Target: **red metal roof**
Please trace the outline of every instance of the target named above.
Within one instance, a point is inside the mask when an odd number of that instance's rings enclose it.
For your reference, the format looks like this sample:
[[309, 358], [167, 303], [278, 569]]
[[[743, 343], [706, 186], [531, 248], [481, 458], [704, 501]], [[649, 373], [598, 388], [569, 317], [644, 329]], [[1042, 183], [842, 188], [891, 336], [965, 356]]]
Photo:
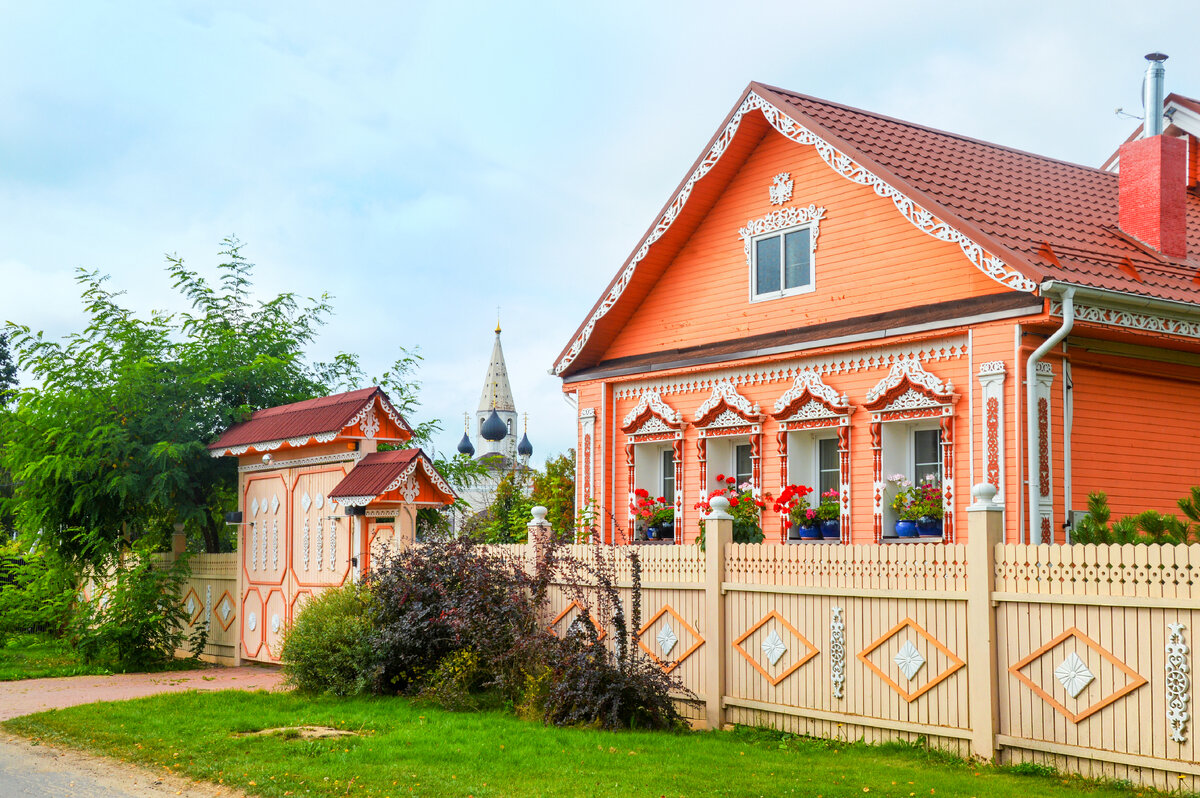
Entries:
[[[1098, 169], [1072, 164], [773, 88], [769, 91], [801, 115], [815, 122], [855, 156], [883, 167], [901, 182], [896, 187], [919, 202], [927, 198], [950, 213], [949, 224], [961, 221], [1027, 262], [1038, 279], [1048, 279], [1190, 303], [1200, 302], [1200, 287], [1193, 283], [1197, 263], [1184, 264], [1145, 248], [1118, 231], [1118, 175]], [[1200, 258], [1200, 196], [1188, 193], [1188, 259]]]
[[378, 396], [384, 408], [392, 413], [405, 430], [408, 426], [399, 414], [392, 410], [385, 393], [377, 386], [256, 411], [247, 421], [232, 426], [207, 447], [211, 450], [221, 450], [253, 444], [299, 438], [314, 435], [340, 432], [366, 405]]
[[[1047, 279], [1189, 303], [1200, 303], [1200, 285], [1194, 284], [1200, 252], [1200, 194], [1187, 193], [1187, 262], [1175, 261], [1136, 242], [1118, 230], [1118, 175], [1095, 168], [1068, 163], [752, 82], [693, 166], [694, 171], [713, 158], [713, 148], [743, 101], [752, 91], [948, 224], [1037, 283]], [[665, 269], [690, 228], [715, 201], [733, 166], [723, 161], [745, 159], [763, 131], [758, 114], [743, 121], [737, 135], [726, 144], [702, 182], [713, 182], [713, 191], [696, 191], [680, 210], [669, 201], [638, 247], [642, 247], [657, 227], [667, 229], [630, 276], [624, 273], [637, 254], [623, 265], [556, 360], [555, 369], [562, 377], [591, 364], [606, 338], [619, 329], [628, 303], [638, 304], [655, 283], [658, 272]], [[684, 224], [683, 232], [673, 241], [671, 226]], [[1194, 101], [1172, 94], [1184, 106]], [[674, 196], [685, 190], [686, 177]]]
[[376, 496], [384, 492], [389, 485], [400, 476], [417, 457], [424, 455], [419, 448], [369, 453], [357, 463], [336, 487], [329, 491], [330, 498], [354, 496]]
[[339, 499], [351, 497], [377, 497], [391, 489], [395, 489], [397, 483], [410, 469], [415, 477], [423, 473], [428, 481], [451, 501], [455, 498], [454, 492], [437, 471], [430, 460], [420, 448], [368, 453], [356, 464], [336, 487], [329, 491], [329, 497]]

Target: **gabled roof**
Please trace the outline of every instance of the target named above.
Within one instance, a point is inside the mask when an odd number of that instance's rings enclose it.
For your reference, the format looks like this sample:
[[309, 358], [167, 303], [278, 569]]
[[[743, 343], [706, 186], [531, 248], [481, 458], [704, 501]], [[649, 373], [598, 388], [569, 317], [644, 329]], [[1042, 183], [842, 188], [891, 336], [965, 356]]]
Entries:
[[[1117, 175], [934, 129], [752, 82], [716, 135], [556, 361], [553, 373], [564, 377], [595, 363], [605, 345], [636, 309], [736, 171], [761, 140], [773, 131], [803, 146], [812, 146], [831, 169], [893, 201], [897, 211], [924, 233], [958, 244], [970, 262], [1006, 289], [1034, 294], [1046, 279], [1188, 303], [1200, 302], [1200, 287], [1193, 283], [1198, 263], [1172, 261], [1118, 231]], [[1188, 248], [1190, 260], [1200, 256], [1200, 196], [1188, 193]]]
[[[329, 493], [329, 497], [346, 506], [366, 505], [388, 492], [399, 489], [409, 478], [420, 479], [429, 483], [447, 504], [451, 503], [458, 497], [420, 448], [370, 453], [365, 455]], [[419, 487], [414, 480], [413, 487]]]
[[285, 443], [295, 448], [313, 441], [321, 443], [332, 441], [348, 427], [362, 423], [375, 423], [375, 407], [400, 430], [400, 437], [382, 437], [381, 440], [406, 440], [411, 437], [411, 429], [403, 418], [391, 405], [385, 393], [377, 386], [256, 411], [247, 421], [232, 426], [208, 447], [215, 457], [230, 454], [242, 454], [251, 449], [262, 451], [274, 450]]

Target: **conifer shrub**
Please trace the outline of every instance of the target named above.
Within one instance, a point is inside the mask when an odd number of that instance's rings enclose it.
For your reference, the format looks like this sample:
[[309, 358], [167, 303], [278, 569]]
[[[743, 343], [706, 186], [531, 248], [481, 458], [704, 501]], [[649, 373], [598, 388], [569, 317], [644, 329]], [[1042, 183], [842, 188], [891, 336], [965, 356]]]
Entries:
[[287, 682], [302, 692], [343, 696], [360, 694], [367, 690], [371, 663], [369, 593], [358, 584], [348, 583], [341, 587], [330, 589], [307, 602], [296, 617], [284, 640], [281, 656], [283, 673]]

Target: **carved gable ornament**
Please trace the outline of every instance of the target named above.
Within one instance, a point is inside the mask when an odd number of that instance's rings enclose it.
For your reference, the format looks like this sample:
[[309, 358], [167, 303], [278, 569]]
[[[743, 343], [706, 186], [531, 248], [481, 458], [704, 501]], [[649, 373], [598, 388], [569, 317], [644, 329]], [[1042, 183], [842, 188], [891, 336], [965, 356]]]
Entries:
[[926, 370], [916, 357], [902, 357], [895, 362], [888, 375], [875, 385], [867, 395], [864, 408], [875, 414], [898, 414], [908, 417], [934, 417], [952, 411], [952, 407], [957, 398], [951, 382], [944, 382]]
[[833, 388], [824, 383], [819, 374], [812, 369], [805, 369], [796, 376], [791, 387], [776, 400], [771, 417], [782, 423], [795, 422], [808, 422], [829, 419], [837, 419], [849, 415], [852, 409], [845, 393], [839, 396]]
[[731, 380], [722, 380], [715, 385], [711, 394], [697, 410], [695, 414], [696, 426], [713, 429], [717, 428], [742, 427], [761, 423], [762, 417], [759, 406], [740, 394]]
[[679, 414], [664, 401], [658, 391], [651, 390], [641, 395], [637, 404], [624, 419], [622, 423], [622, 431], [629, 435], [647, 435], [679, 432], [682, 428], [682, 420]]

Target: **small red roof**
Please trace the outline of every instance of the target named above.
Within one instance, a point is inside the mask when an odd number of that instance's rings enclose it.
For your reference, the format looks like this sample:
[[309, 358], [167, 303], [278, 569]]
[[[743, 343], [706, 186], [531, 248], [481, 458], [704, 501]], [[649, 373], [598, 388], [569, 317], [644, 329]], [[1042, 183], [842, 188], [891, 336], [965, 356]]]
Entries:
[[436, 489], [448, 497], [448, 503], [455, 499], [456, 495], [420, 448], [369, 453], [357, 463], [336, 487], [329, 491], [328, 497], [341, 500], [353, 497], [362, 499], [377, 497], [397, 488], [406, 477], [423, 473]]
[[385, 393], [378, 387], [370, 387], [261, 410], [254, 412], [248, 420], [231, 427], [207, 448], [218, 451], [261, 443], [300, 439], [318, 435], [339, 433], [370, 403], [375, 402], [377, 397], [384, 412], [403, 430], [412, 433], [401, 415], [392, 408]]

